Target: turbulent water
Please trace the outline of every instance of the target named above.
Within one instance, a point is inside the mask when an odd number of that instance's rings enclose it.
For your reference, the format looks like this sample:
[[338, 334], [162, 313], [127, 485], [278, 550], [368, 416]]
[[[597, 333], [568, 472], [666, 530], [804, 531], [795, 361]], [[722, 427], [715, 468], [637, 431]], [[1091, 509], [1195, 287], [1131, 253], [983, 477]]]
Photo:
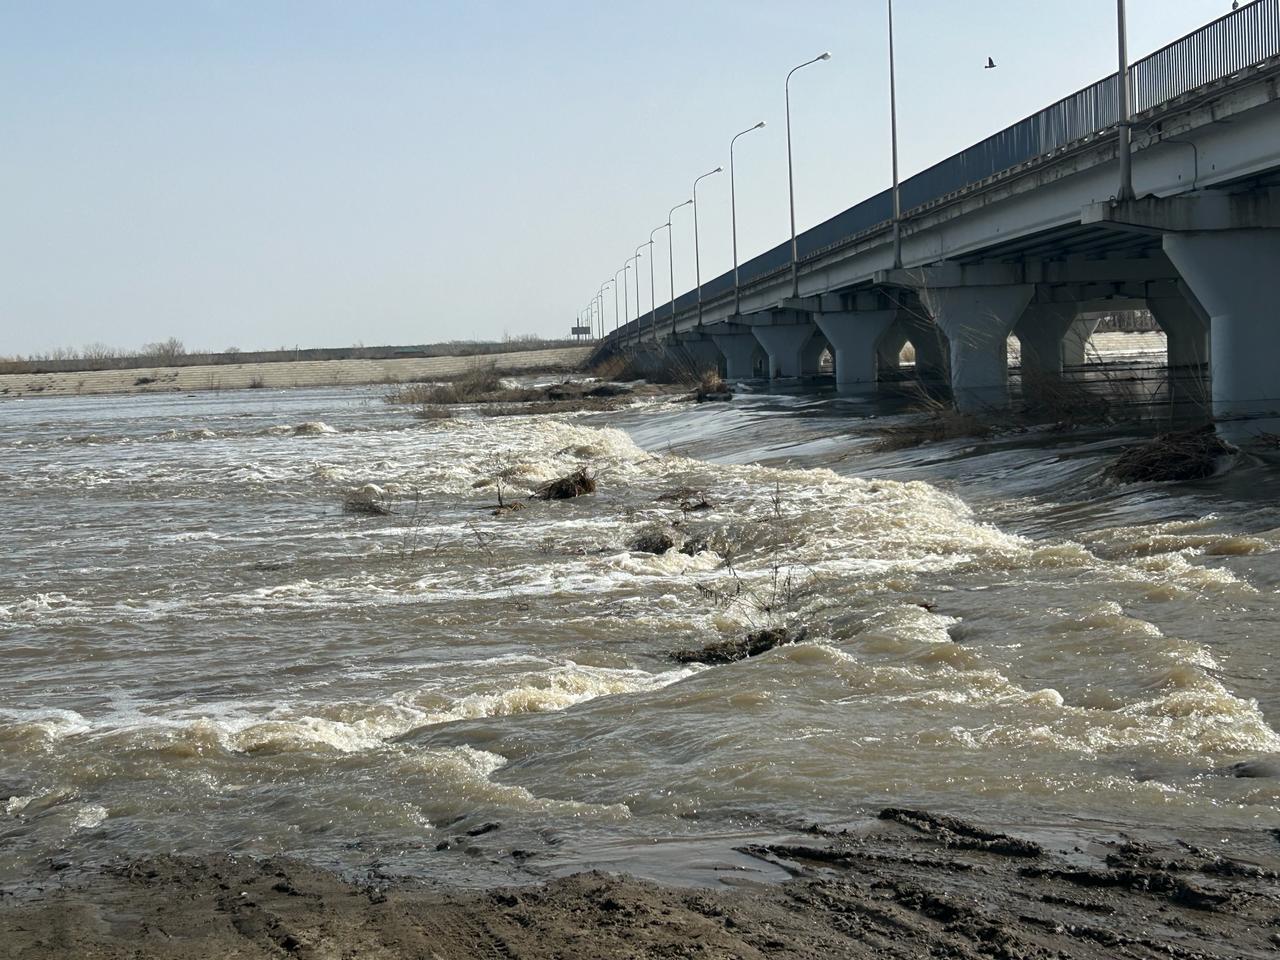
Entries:
[[[1122, 437], [1047, 434], [874, 453], [866, 409], [826, 398], [748, 397], [701, 407], [660, 400], [615, 413], [419, 421], [368, 391], [249, 392], [196, 396], [37, 400], [0, 405], [0, 881], [15, 882], [40, 864], [174, 851], [286, 852], [345, 869], [395, 868], [451, 880], [482, 879], [503, 865], [557, 863], [612, 844], [846, 823], [888, 802], [1021, 824], [1169, 825], [1202, 834], [1280, 825], [1280, 779], [1233, 777], [1232, 764], [1280, 756], [1276, 597], [1280, 536], [1273, 468], [1244, 459], [1226, 476], [1178, 488], [1108, 486], [1099, 477]], [[808, 629], [806, 641], [726, 666], [681, 665], [669, 653], [775, 624]], [[597, 494], [557, 503], [524, 500], [538, 484], [584, 465], [599, 477]], [[396, 503], [391, 517], [344, 514], [346, 493], [373, 482]], [[630, 549], [636, 535], [671, 524], [689, 549], [655, 556]], [[526, 509], [494, 515], [499, 496]]]

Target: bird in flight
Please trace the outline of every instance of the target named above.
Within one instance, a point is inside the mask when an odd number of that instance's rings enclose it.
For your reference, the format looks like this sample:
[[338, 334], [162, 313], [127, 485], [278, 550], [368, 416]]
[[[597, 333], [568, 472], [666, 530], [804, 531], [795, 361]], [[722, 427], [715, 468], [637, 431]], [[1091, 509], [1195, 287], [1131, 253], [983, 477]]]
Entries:
[[991, 69], [996, 68], [997, 65], [991, 57], [989, 56], [985, 65], [984, 69]]

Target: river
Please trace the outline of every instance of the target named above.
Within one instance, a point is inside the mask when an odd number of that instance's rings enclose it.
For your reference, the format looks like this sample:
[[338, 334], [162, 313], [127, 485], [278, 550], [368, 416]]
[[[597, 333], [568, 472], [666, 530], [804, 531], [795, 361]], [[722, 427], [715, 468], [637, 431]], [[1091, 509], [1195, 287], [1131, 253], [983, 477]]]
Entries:
[[[1245, 455], [1228, 474], [1194, 484], [1114, 486], [1100, 472], [1127, 440], [1122, 432], [1027, 433], [889, 452], [874, 449], [874, 432], [895, 414], [831, 397], [748, 395], [702, 407], [659, 398], [609, 413], [420, 421], [368, 388], [12, 401], [0, 405], [0, 839], [0, 884], [18, 884], [39, 865], [175, 852], [286, 853], [345, 871], [400, 870], [455, 883], [486, 883], [599, 860], [602, 850], [663, 840], [755, 836], [858, 820], [886, 804], [911, 805], [1034, 830], [1076, 825], [1115, 831], [1160, 825], [1203, 837], [1280, 826], [1280, 778], [1235, 776], [1242, 761], [1263, 774], [1280, 756], [1276, 591], [1280, 581], [1280, 493], [1273, 468]], [[807, 629], [806, 641], [723, 667], [676, 663], [670, 652], [776, 625]], [[556, 503], [523, 500], [538, 484], [584, 465], [599, 477], [596, 494]], [[391, 517], [344, 514], [346, 492], [373, 482], [397, 503]], [[672, 525], [689, 550], [653, 555], [628, 549], [640, 531]], [[526, 508], [495, 515], [499, 485]]]

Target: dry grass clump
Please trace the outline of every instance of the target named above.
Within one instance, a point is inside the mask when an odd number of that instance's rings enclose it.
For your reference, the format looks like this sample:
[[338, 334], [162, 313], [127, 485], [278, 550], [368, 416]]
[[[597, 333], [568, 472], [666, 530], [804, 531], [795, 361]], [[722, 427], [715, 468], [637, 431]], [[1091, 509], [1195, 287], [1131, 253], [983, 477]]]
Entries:
[[1104, 476], [1122, 483], [1149, 482], [1181, 482], [1206, 478], [1217, 472], [1221, 460], [1238, 452], [1236, 448], [1218, 437], [1212, 424], [1201, 427], [1162, 434], [1147, 443], [1128, 449], [1104, 471]]
[[700, 648], [674, 651], [671, 655], [672, 660], [682, 663], [696, 663], [722, 665], [756, 656], [776, 647], [803, 642], [808, 634], [804, 627], [793, 633], [784, 626], [758, 630], [744, 637], [714, 642]]
[[452, 419], [454, 415], [452, 410], [448, 406], [436, 404], [424, 403], [414, 412], [414, 416], [423, 420], [445, 420]]
[[534, 498], [545, 500], [558, 500], [572, 498], [596, 492], [597, 488], [597, 481], [585, 467], [544, 484], [537, 489], [533, 495]]
[[393, 404], [446, 405], [481, 401], [485, 397], [502, 390], [502, 381], [493, 365], [475, 367], [461, 376], [449, 382], [439, 383], [413, 383], [400, 386], [384, 395], [385, 401]]
[[713, 401], [726, 401], [732, 399], [732, 389], [723, 379], [715, 368], [708, 368], [700, 374], [694, 392], [694, 398], [698, 403]]

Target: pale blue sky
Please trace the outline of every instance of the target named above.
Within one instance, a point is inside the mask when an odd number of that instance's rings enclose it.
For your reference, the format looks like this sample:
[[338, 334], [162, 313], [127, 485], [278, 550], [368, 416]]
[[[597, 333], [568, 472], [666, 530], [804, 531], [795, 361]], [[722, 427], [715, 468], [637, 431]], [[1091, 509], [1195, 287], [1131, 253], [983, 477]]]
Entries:
[[[594, 292], [688, 193], [693, 176], [726, 162], [729, 136], [763, 118], [769, 126], [738, 141], [739, 246], [744, 260], [788, 235], [782, 81], [789, 68], [829, 48], [834, 58], [797, 74], [792, 83], [798, 224], [802, 229], [887, 186], [889, 177], [884, 0], [640, 0], [633, 2], [454, 0], [170, 0], [0, 2], [0, 355], [101, 341], [126, 347], [175, 335], [192, 347], [377, 344], [564, 333]], [[896, 0], [903, 174], [908, 175], [1114, 70], [1114, 0]], [[1130, 48], [1134, 59], [1229, 10], [1225, 0], [1129, 0]], [[727, 174], [699, 186], [703, 278], [731, 266]], [[675, 218], [676, 289], [693, 286], [692, 226], [686, 209]], [[658, 245], [658, 302], [666, 301], [666, 243]]]

